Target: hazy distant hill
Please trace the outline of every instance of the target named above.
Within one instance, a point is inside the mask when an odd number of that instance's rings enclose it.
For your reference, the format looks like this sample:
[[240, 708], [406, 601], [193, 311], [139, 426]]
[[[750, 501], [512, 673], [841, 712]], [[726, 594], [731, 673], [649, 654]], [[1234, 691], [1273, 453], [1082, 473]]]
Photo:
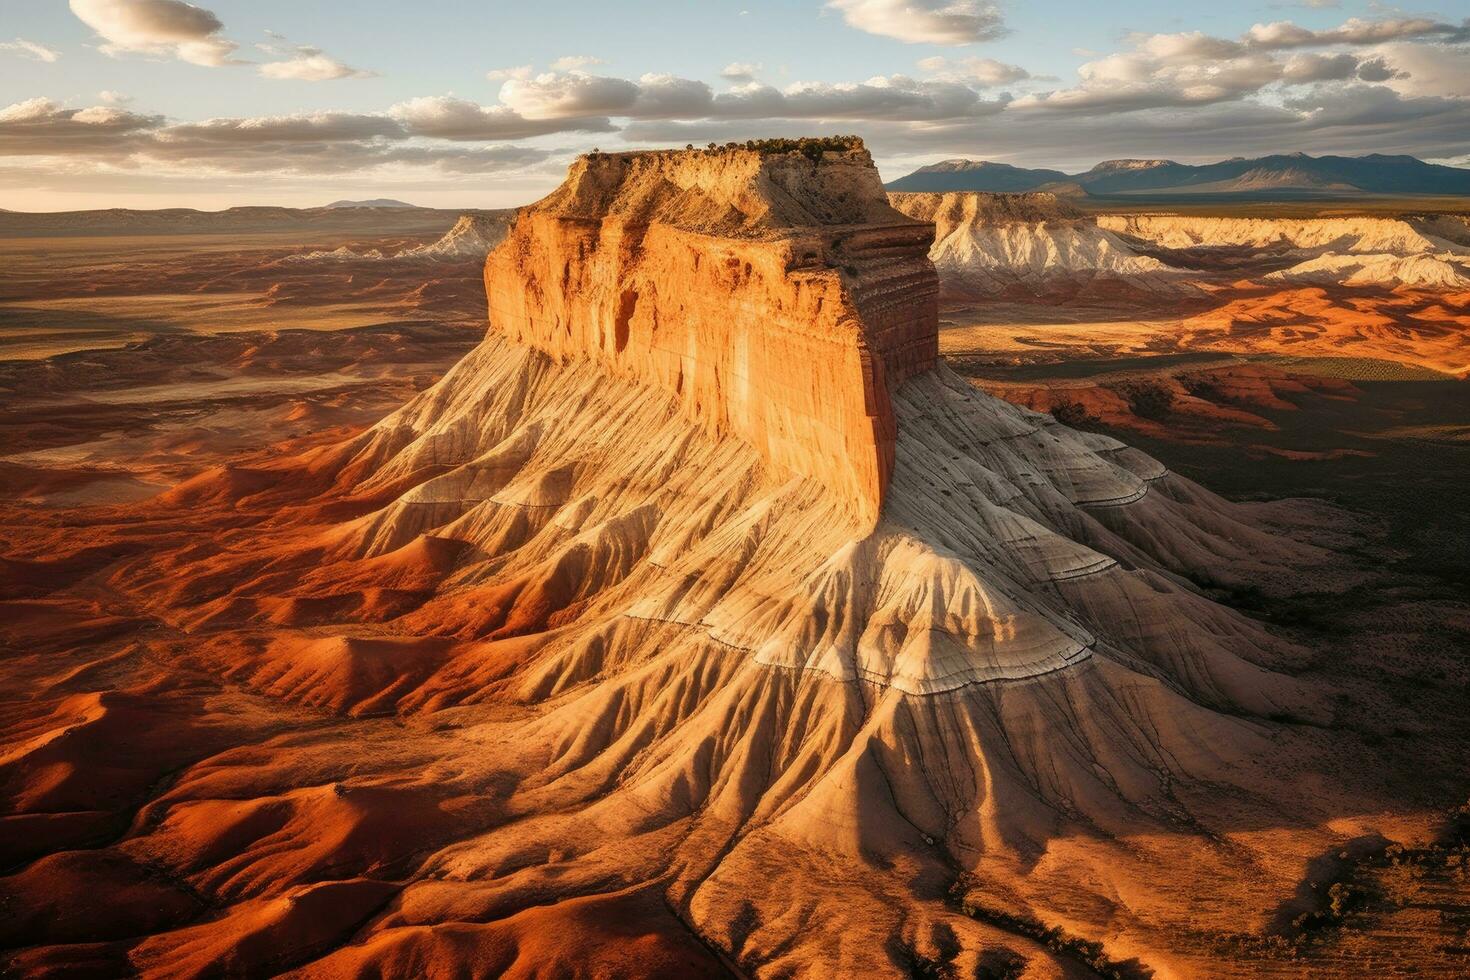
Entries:
[[339, 200], [323, 206], [327, 209], [356, 208], [382, 208], [405, 209], [420, 209], [419, 206], [398, 200], [385, 198], [363, 200]]
[[1093, 196], [1210, 195], [1259, 196], [1281, 199], [1381, 195], [1470, 195], [1470, 169], [1429, 164], [1410, 156], [1369, 155], [1360, 157], [1327, 156], [1317, 157], [1296, 153], [1248, 159], [1236, 158], [1208, 165], [1187, 165], [1168, 160], [1115, 160], [1102, 162], [1084, 173], [1071, 175], [1048, 169], [1027, 169], [983, 161], [949, 160], [920, 169], [887, 185], [889, 190], [909, 192], [978, 191], [1030, 191], [1063, 183], [1076, 186]]
[[386, 209], [350, 208], [321, 208], [303, 209], [257, 206], [231, 208], [219, 211], [203, 211], [181, 208], [152, 210], [112, 209], [60, 212], [0, 212], [0, 237], [82, 236], [95, 235], [155, 235], [240, 233], [312, 232], [394, 234], [443, 234], [464, 214], [481, 212], [410, 207]]
[[1021, 168], [1001, 163], [955, 159], [928, 166], [886, 185], [887, 190], [909, 192], [984, 191], [991, 192], [1018, 192], [1034, 190], [1046, 183], [1068, 181], [1068, 174], [1054, 170]]

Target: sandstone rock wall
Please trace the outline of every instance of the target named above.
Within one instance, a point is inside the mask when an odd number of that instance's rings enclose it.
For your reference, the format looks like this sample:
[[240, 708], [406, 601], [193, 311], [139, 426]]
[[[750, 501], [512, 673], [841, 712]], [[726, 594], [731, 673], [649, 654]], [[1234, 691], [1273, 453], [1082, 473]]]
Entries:
[[746, 149], [595, 155], [578, 160], [562, 188], [522, 213], [509, 237], [487, 260], [485, 273], [491, 328], [561, 359], [590, 356], [613, 373], [674, 392], [686, 413], [713, 433], [733, 433], [755, 446], [775, 466], [824, 481], [846, 497], [857, 520], [875, 522], [893, 466], [895, 427], [890, 393], [903, 380], [934, 365], [937, 357], [937, 276], [927, 257], [933, 226], [909, 219], [889, 207], [870, 158], [860, 145], [846, 152], [827, 152], [818, 160]]

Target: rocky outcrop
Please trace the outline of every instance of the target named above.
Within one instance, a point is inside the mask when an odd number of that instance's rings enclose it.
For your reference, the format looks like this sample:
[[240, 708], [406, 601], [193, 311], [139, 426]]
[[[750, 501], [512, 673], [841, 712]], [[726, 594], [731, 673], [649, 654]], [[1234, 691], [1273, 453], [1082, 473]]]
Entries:
[[436, 241], [387, 253], [379, 249], [360, 251], [344, 245], [332, 250], [317, 250], [284, 257], [283, 261], [289, 263], [350, 262], [450, 262], [482, 259], [505, 238], [516, 214], [514, 210], [462, 213], [454, 225]]
[[474, 213], [461, 215], [454, 226], [438, 241], [401, 252], [395, 257], [402, 258], [439, 260], [469, 258], [479, 259], [483, 257], [504, 239], [514, 218], [513, 210], [488, 213]]
[[1258, 218], [1164, 214], [1101, 215], [1097, 222], [1103, 229], [1168, 249], [1231, 247], [1272, 248], [1403, 255], [1442, 251], [1466, 251], [1470, 238], [1465, 223], [1452, 216], [1285, 218]]
[[485, 274], [491, 329], [560, 359], [591, 358], [616, 375], [648, 383], [676, 396], [686, 415], [713, 433], [733, 433], [751, 444], [773, 466], [835, 485], [859, 522], [875, 522], [893, 466], [895, 430], [891, 393], [900, 382], [933, 366], [937, 357], [937, 275], [927, 257], [933, 229], [890, 208], [869, 155], [858, 140], [816, 156], [751, 149], [604, 154], [581, 157], [559, 190], [522, 212], [508, 238], [487, 260]]
[[945, 297], [961, 301], [1002, 295], [1074, 292], [1096, 284], [1151, 293], [1187, 293], [1196, 291], [1177, 271], [1155, 258], [1138, 254], [1126, 242], [1068, 203], [1049, 193], [898, 193], [889, 195], [895, 208], [917, 220], [932, 221], [936, 227], [935, 243], [930, 253], [940, 275]]
[[1470, 288], [1470, 256], [1459, 256], [1447, 253], [1418, 253], [1406, 255], [1327, 252], [1317, 257], [1265, 276], [1267, 282], [1330, 284], [1340, 283], [1350, 286], [1377, 286], [1400, 287], [1430, 290], [1462, 290]]

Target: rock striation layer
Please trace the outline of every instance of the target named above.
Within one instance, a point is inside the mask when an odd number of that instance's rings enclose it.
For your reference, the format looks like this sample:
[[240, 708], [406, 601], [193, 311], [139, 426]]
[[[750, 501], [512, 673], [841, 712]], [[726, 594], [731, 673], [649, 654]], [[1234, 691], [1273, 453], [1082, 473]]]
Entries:
[[676, 396], [685, 413], [712, 434], [733, 434], [753, 445], [770, 465], [830, 483], [848, 502], [857, 521], [875, 523], [894, 464], [895, 425], [891, 394], [900, 382], [936, 364], [938, 279], [927, 256], [933, 225], [906, 217], [889, 206], [868, 152], [855, 140], [816, 156], [744, 148], [590, 155], [578, 159], [561, 188], [521, 213], [507, 240], [488, 258], [485, 273], [491, 329], [558, 359], [592, 358], [616, 375], [653, 385]]

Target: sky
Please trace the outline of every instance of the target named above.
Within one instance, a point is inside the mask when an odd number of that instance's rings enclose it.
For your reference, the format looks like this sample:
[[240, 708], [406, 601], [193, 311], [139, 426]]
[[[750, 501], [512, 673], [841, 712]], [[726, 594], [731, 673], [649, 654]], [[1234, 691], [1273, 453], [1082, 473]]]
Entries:
[[962, 157], [1078, 172], [1108, 158], [1167, 158], [1192, 163], [1272, 153], [1404, 153], [1453, 165], [1470, 165], [1470, 0], [1406, 8], [1367, 0], [1132, 0], [1000, 0], [599, 0], [204, 0], [0, 0], [0, 207], [28, 211], [118, 207], [316, 206], [341, 198], [391, 197], [436, 207], [501, 207], [529, 203], [554, 187], [575, 153], [780, 136], [855, 134], [864, 137], [886, 180], [941, 159]]

